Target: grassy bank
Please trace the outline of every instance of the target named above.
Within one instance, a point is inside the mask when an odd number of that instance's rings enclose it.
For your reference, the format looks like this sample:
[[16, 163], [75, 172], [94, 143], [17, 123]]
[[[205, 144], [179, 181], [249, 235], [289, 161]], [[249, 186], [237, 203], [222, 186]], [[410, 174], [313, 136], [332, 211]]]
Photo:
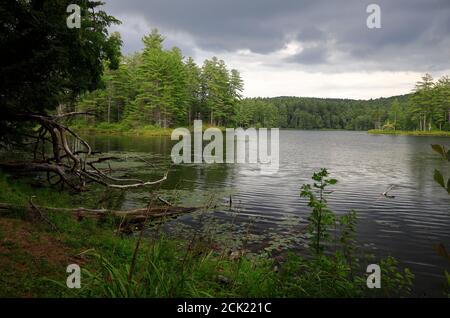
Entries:
[[152, 136], [170, 136], [173, 129], [171, 128], [163, 128], [156, 126], [150, 125], [137, 128], [133, 128], [122, 124], [113, 124], [101, 123], [101, 124], [94, 126], [75, 125], [74, 128], [76, 130], [85, 133], [95, 134], [114, 135], [123, 135], [151, 137]]
[[[166, 297], [364, 297], [409, 295], [411, 284], [411, 274], [407, 271], [400, 271], [395, 260], [390, 258], [381, 261], [383, 289], [367, 289], [365, 267], [347, 253], [338, 251], [330, 255], [311, 255], [306, 258], [287, 252], [274, 258], [267, 254], [247, 255], [240, 251], [220, 250], [214, 242], [214, 238], [200, 239], [194, 235], [183, 240], [170, 238], [160, 233], [152, 237], [145, 237], [137, 250], [136, 245], [139, 236], [114, 234], [121, 220], [110, 218], [97, 221], [87, 219], [79, 220], [62, 212], [45, 213], [44, 218], [37, 217], [26, 207], [0, 214], [0, 297]], [[84, 195], [72, 195], [66, 192], [34, 185], [35, 179], [17, 179], [0, 172], [0, 202], [9, 202], [18, 205], [27, 206], [32, 195], [34, 203], [47, 206], [68, 207], [81, 206], [94, 208], [108, 203], [114, 205], [110, 200], [119, 194], [107, 191], [95, 193], [92, 200], [86, 199]], [[82, 268], [81, 289], [68, 289], [65, 284], [67, 276], [66, 267], [74, 262]]]
[[[170, 136], [174, 128], [163, 128], [151, 125], [135, 128], [128, 127], [121, 124], [109, 124], [103, 123], [96, 126], [78, 126], [74, 125], [74, 129], [80, 132], [92, 134], [117, 135], [140, 136], [148, 137], [157, 136]], [[429, 131], [413, 131], [391, 130], [372, 129], [367, 132], [371, 134], [400, 135], [411, 136], [433, 136], [450, 137], [450, 131], [441, 131], [437, 130]], [[349, 131], [344, 129], [321, 129], [318, 131]], [[203, 125], [203, 131], [213, 126]], [[214, 127], [220, 129], [225, 132], [225, 127]], [[192, 131], [193, 127], [186, 127]], [[286, 130], [298, 130], [288, 128]]]
[[[140, 136], [146, 137], [159, 136], [170, 136], [174, 128], [163, 128], [158, 126], [150, 125], [145, 126], [141, 127], [132, 127], [122, 124], [118, 124], [114, 123], [112, 124], [102, 123], [95, 126], [73, 125], [74, 129], [80, 132], [91, 134], [117, 135]], [[221, 129], [219, 130], [225, 131], [225, 127], [220, 127], [212, 126], [205, 124], [203, 126], [203, 131], [211, 127]], [[194, 127], [185, 127], [192, 131]]]
[[437, 130], [429, 131], [412, 131], [392, 130], [380, 130], [372, 129], [374, 130], [369, 130], [368, 133], [373, 134], [377, 134], [396, 135], [417, 136], [435, 136], [450, 137], [450, 132], [448, 131], [441, 131]]

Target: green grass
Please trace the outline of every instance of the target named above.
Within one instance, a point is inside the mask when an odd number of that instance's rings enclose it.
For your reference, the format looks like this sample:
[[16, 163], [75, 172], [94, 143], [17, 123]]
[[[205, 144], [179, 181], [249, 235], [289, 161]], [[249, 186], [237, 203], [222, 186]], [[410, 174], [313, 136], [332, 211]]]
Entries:
[[[78, 125], [73, 125], [74, 129], [80, 132], [86, 133], [90, 133], [108, 135], [118, 135], [141, 136], [145, 137], [160, 136], [170, 136], [174, 128], [164, 128], [154, 125], [148, 125], [140, 127], [135, 127], [121, 123], [101, 123], [94, 126]], [[217, 128], [221, 130], [221, 131], [225, 131], [225, 127], [217, 126], [212, 126], [208, 124], [204, 123], [203, 126], [203, 131], [209, 128]], [[193, 130], [193, 126], [188, 126], [187, 129]]]
[[[130, 279], [129, 275], [137, 237], [117, 235], [114, 231], [117, 227], [117, 220], [94, 221], [90, 220], [79, 221], [67, 214], [55, 212], [47, 214], [48, 220], [56, 227], [57, 232], [44, 222], [28, 220], [26, 208], [7, 215], [16, 229], [0, 226], [0, 296], [39, 297], [329, 297], [366, 297], [407, 295], [410, 291], [411, 274], [407, 271], [401, 271], [393, 259], [385, 260], [389, 266], [383, 266], [382, 286], [387, 286], [381, 290], [368, 290], [365, 284], [364, 266], [352, 267], [357, 262], [353, 259], [351, 263], [339, 253], [323, 256], [303, 258], [292, 253], [283, 254], [276, 259], [266, 254], [231, 257], [230, 251], [213, 249], [210, 242], [188, 237], [182, 240], [167, 237], [161, 234], [151, 238], [143, 238]], [[14, 179], [0, 172], [0, 201], [26, 205], [31, 194], [37, 197], [33, 201], [42, 205], [66, 207], [78, 205], [80, 198], [64, 191], [60, 192], [48, 187], [35, 187], [30, 184], [30, 179]], [[66, 266], [71, 263], [81, 264], [82, 272], [82, 288], [78, 290], [65, 288]], [[16, 230], [28, 233], [25, 244], [20, 239], [16, 242], [7, 239]], [[49, 252], [40, 256], [32, 251], [35, 246], [44, 248]], [[56, 257], [62, 253], [67, 256], [67, 260]], [[87, 205], [95, 206], [95, 199]]]
[[46, 205], [62, 207], [69, 206], [72, 200], [70, 193], [63, 191], [59, 191], [49, 187], [43, 187], [38, 184], [38, 180], [33, 178], [17, 178], [8, 174], [4, 173], [0, 170], [0, 202], [5, 202], [17, 205], [27, 205], [31, 197], [34, 195], [33, 202], [40, 205]]
[[[16, 248], [10, 253], [1, 252], [0, 255], [5, 260], [0, 263], [0, 268], [2, 276], [0, 279], [0, 297], [30, 297], [34, 296], [47, 297], [55, 297], [59, 294], [52, 283], [43, 279], [44, 276], [59, 280], [64, 279], [64, 273], [57, 267], [50, 264], [43, 259], [36, 262], [29, 254], [22, 250]], [[20, 272], [17, 270], [17, 263], [27, 269]], [[8, 269], [11, 265], [14, 269]]]
[[77, 131], [84, 132], [99, 134], [112, 135], [121, 135], [144, 136], [148, 137], [153, 136], [171, 136], [172, 128], [162, 128], [157, 126], [149, 125], [141, 127], [135, 128], [122, 124], [113, 123], [113, 124], [102, 123], [94, 126], [73, 126]]
[[412, 131], [394, 130], [390, 130], [372, 129], [374, 130], [369, 130], [368, 133], [372, 134], [376, 134], [397, 135], [418, 136], [435, 136], [450, 137], [450, 131], [441, 131], [437, 130], [427, 131]]

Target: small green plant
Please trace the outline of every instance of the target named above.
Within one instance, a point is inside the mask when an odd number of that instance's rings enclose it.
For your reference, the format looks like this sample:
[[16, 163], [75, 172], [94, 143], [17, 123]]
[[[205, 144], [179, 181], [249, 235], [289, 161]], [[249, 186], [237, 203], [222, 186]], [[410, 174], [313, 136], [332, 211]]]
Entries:
[[[434, 180], [442, 187], [447, 190], [447, 192], [450, 196], [450, 177], [446, 182], [444, 177], [439, 170], [435, 169], [434, 174]], [[439, 154], [440, 154], [443, 159], [450, 162], [450, 150], [446, 150], [444, 146], [436, 144], [432, 144], [432, 149]], [[450, 275], [446, 270], [444, 273], [446, 280], [446, 285], [444, 293], [445, 292], [449, 298], [450, 296]], [[440, 245], [438, 249], [438, 253], [442, 256], [448, 259], [450, 264], [450, 257], [443, 245]]]
[[326, 197], [330, 192], [325, 189], [330, 185], [333, 185], [337, 183], [337, 179], [328, 178], [329, 172], [323, 167], [319, 172], [315, 172], [312, 177], [314, 181], [313, 185], [305, 184], [302, 186], [300, 196], [305, 197], [309, 199], [308, 206], [312, 208], [312, 212], [309, 218], [310, 223], [308, 227], [309, 232], [315, 252], [318, 255], [322, 253], [324, 248], [321, 242], [329, 240], [329, 227], [335, 223], [335, 217], [332, 211], [328, 207]]
[[[436, 169], [435, 168], [434, 175], [434, 180], [442, 187], [447, 190], [447, 193], [450, 194], [450, 178], [446, 181], [444, 177], [440, 171]], [[443, 159], [449, 161], [450, 163], [450, 150], [446, 150], [445, 147], [437, 144], [432, 144], [432, 149], [439, 154], [440, 154]]]
[[351, 273], [352, 275], [353, 273], [352, 269], [358, 264], [358, 260], [354, 255], [357, 246], [356, 243], [356, 230], [357, 216], [356, 211], [352, 210], [347, 214], [341, 216], [338, 221], [339, 222], [340, 230], [339, 242], [341, 250], [343, 256], [348, 262]]
[[[337, 218], [327, 204], [327, 195], [331, 193], [326, 187], [337, 184], [337, 179], [329, 178], [329, 172], [323, 168], [319, 172], [315, 172], [312, 177], [314, 181], [313, 185], [307, 184], [302, 186], [300, 196], [309, 199], [308, 205], [312, 210], [309, 220], [308, 230], [311, 235], [311, 247], [316, 257], [308, 261], [294, 258], [287, 262], [285, 268], [292, 271], [297, 266], [300, 270], [297, 275], [292, 275], [292, 280], [303, 288], [288, 290], [290, 295], [313, 297], [361, 297], [365, 296], [386, 297], [391, 296], [400, 297], [410, 295], [414, 276], [408, 268], [401, 271], [395, 258], [389, 257], [380, 261], [380, 267], [382, 271], [382, 289], [373, 291], [366, 288], [365, 270], [356, 255], [357, 244], [356, 239], [356, 232], [357, 216], [356, 211], [352, 210], [346, 214]], [[323, 254], [326, 242], [334, 242], [336, 247], [335, 253], [328, 255]], [[332, 226], [339, 235], [332, 240], [330, 234]]]
[[403, 271], [399, 269], [398, 262], [395, 258], [389, 256], [385, 259], [381, 260], [380, 264], [381, 272], [381, 284], [382, 288], [378, 290], [374, 289], [374, 293], [378, 293], [377, 297], [378, 296], [387, 297], [402, 297], [406, 296], [411, 295], [414, 276], [411, 271], [407, 268], [403, 269]]

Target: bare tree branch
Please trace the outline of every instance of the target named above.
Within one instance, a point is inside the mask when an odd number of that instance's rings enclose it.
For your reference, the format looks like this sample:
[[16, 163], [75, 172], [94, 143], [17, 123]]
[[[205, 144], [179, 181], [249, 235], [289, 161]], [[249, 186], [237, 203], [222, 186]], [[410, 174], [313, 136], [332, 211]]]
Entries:
[[[28, 162], [24, 161], [0, 162], [0, 167], [27, 172], [36, 171], [47, 172], [47, 181], [51, 184], [51, 180], [56, 176], [60, 177], [55, 184], [67, 185], [71, 188], [78, 191], [84, 191], [87, 183], [94, 182], [110, 188], [124, 189], [135, 188], [159, 184], [166, 180], [168, 175], [168, 170], [160, 179], [154, 180], [143, 180], [131, 178], [115, 178], [109, 175], [112, 171], [111, 167], [108, 162], [109, 170], [104, 172], [94, 165], [112, 160], [122, 160], [118, 157], [89, 158], [95, 153], [87, 142], [76, 133], [66, 126], [60, 123], [59, 120], [80, 115], [93, 115], [88, 112], [72, 112], [53, 116], [32, 113], [16, 115], [18, 120], [35, 122], [41, 125], [36, 136], [29, 136], [34, 140], [32, 144], [34, 145], [33, 154], [34, 160]], [[42, 151], [42, 161], [37, 160], [38, 148], [39, 143], [43, 146], [50, 144], [52, 148], [53, 157], [46, 157], [44, 148]], [[84, 150], [78, 150], [74, 151], [70, 146], [68, 140], [68, 134], [84, 146]], [[135, 156], [147, 164], [151, 165], [153, 164], [139, 156]]]

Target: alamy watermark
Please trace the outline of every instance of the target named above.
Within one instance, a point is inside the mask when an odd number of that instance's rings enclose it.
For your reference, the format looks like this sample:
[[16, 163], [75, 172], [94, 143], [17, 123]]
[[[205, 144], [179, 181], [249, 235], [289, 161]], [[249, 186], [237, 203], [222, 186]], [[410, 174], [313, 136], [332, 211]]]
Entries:
[[69, 4], [66, 9], [66, 12], [71, 14], [67, 17], [66, 22], [66, 24], [69, 29], [77, 28], [81, 28], [81, 10], [79, 5], [75, 4]]
[[76, 288], [77, 289], [81, 288], [81, 270], [79, 265], [75, 264], [71, 264], [67, 266], [66, 271], [69, 274], [66, 280], [66, 286], [70, 289]]
[[[241, 128], [225, 128], [225, 138], [224, 137], [223, 131], [217, 128], [208, 128], [203, 132], [201, 120], [195, 120], [193, 132], [193, 157], [192, 154], [192, 140], [191, 131], [186, 128], [178, 128], [174, 129], [171, 135], [171, 140], [181, 140], [172, 147], [171, 156], [172, 160], [175, 164], [186, 163], [205, 163], [209, 164], [218, 163], [246, 163], [256, 165], [260, 170], [260, 174], [273, 174], [279, 171], [279, 128], [270, 128], [270, 136], [267, 128], [249, 128], [245, 129]], [[203, 149], [203, 141], [209, 141], [209, 142]], [[224, 152], [224, 142], [225, 144], [225, 155]]]
[[369, 15], [366, 20], [366, 22], [367, 28], [372, 29], [379, 29], [382, 27], [381, 24], [381, 7], [377, 4], [369, 4], [366, 9], [366, 12], [370, 14]]
[[381, 288], [381, 269], [379, 265], [377, 264], [369, 264], [367, 267], [366, 272], [369, 273], [368, 278], [367, 276], [366, 284], [369, 289], [372, 289], [377, 288], [377, 289]]

